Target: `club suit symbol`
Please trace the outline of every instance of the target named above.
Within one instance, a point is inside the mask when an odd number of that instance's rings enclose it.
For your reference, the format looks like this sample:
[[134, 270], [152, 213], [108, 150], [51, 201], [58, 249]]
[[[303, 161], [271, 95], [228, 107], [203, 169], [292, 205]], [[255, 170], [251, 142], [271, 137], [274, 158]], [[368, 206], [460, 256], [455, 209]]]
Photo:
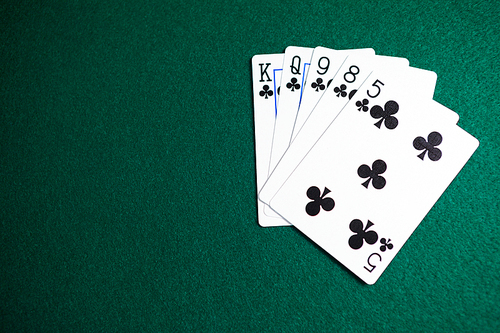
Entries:
[[423, 137], [418, 137], [414, 139], [413, 144], [414, 148], [418, 150], [422, 150], [424, 151], [417, 156], [423, 161], [427, 152], [428, 158], [432, 161], [437, 161], [441, 158], [442, 154], [441, 150], [435, 147], [442, 143], [442, 137], [440, 133], [434, 131], [429, 134], [426, 141]]
[[385, 103], [384, 108], [378, 105], [373, 106], [370, 111], [370, 115], [375, 119], [381, 119], [373, 125], [377, 126], [375, 127], [381, 128], [382, 123], [384, 123], [385, 127], [389, 129], [395, 129], [398, 125], [398, 119], [394, 116], [399, 110], [399, 106], [397, 102], [391, 100]]
[[347, 92], [345, 91], [347, 88], [348, 87], [344, 84], [342, 84], [338, 87], [334, 87], [334, 92], [335, 92], [337, 97], [345, 97], [347, 96]]
[[273, 91], [271, 90], [270, 89], [268, 85], [264, 85], [262, 90], [259, 93], [259, 94], [261, 97], [265, 97], [265, 99], [269, 99], [267, 98], [273, 96]]
[[369, 100], [365, 98], [365, 99], [358, 101], [355, 104], [359, 111], [367, 112], [369, 108], [368, 106], [369, 102]]
[[325, 89], [325, 85], [323, 83], [323, 79], [321, 78], [317, 78], [316, 81], [311, 84], [311, 87], [317, 92]]
[[291, 82], [288, 82], [286, 85], [286, 86], [289, 90], [290, 88], [292, 92], [296, 90], [300, 89], [300, 84], [297, 83], [298, 80], [295, 77], [291, 79]]
[[381, 238], [380, 241], [381, 244], [380, 249], [382, 252], [385, 252], [387, 249], [390, 250], [393, 248], [393, 244], [391, 243], [391, 239]]
[[331, 192], [328, 188], [324, 188], [323, 194], [321, 194], [320, 189], [315, 186], [311, 186], [307, 191], [307, 197], [313, 201], [309, 202], [306, 206], [306, 211], [308, 215], [312, 216], [316, 216], [320, 212], [321, 208], [326, 211], [330, 211], [334, 208], [335, 204], [334, 199], [325, 196]]
[[361, 248], [365, 242], [371, 245], [376, 243], [378, 239], [378, 235], [374, 230], [366, 231], [375, 224], [368, 220], [366, 227], [363, 228], [363, 223], [360, 219], [355, 219], [350, 222], [349, 229], [356, 234], [350, 237], [348, 243], [351, 248], [356, 250]]
[[369, 178], [361, 184], [367, 189], [371, 181], [374, 189], [382, 189], [386, 184], [386, 179], [379, 175], [384, 173], [387, 169], [387, 165], [384, 161], [379, 159], [373, 162], [371, 169], [368, 165], [364, 164], [359, 167], [357, 171], [358, 175], [362, 178]]

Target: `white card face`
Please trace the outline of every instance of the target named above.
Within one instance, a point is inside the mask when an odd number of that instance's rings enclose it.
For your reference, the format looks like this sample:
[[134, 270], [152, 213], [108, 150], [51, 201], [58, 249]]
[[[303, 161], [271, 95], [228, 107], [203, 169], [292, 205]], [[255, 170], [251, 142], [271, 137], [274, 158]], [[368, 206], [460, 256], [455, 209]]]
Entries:
[[[396, 72], [401, 74], [410, 67], [405, 66], [408, 62], [398, 61], [399, 66], [390, 66], [389, 57], [380, 56], [364, 57], [350, 56], [344, 62], [337, 74], [334, 78], [330, 86], [321, 98], [303, 126], [275, 169], [271, 171], [271, 175], [259, 193], [259, 199], [265, 203], [269, 203], [270, 198], [275, 194], [279, 187], [283, 183], [307, 152], [319, 138], [326, 129], [334, 120], [341, 110], [349, 101], [348, 95], [356, 91], [372, 72], [376, 68], [384, 68], [388, 71]], [[432, 97], [436, 81], [436, 76], [433, 72], [414, 69], [415, 73], [406, 73], [406, 75], [414, 75], [419, 78], [421, 93], [423, 95]]]
[[283, 70], [280, 93], [280, 101], [276, 118], [273, 137], [270, 164], [270, 169], [272, 171], [288, 147], [290, 142], [294, 124], [299, 106], [305, 79], [310, 63], [311, 56], [314, 49], [301, 47], [289, 46], [285, 51], [285, 55], [283, 65]]
[[[255, 137], [256, 173], [257, 191], [261, 188], [268, 176], [268, 172], [275, 118], [278, 102], [278, 95], [276, 92], [280, 84], [284, 54], [270, 54], [268, 55], [257, 55], [252, 58], [252, 70], [254, 113]], [[291, 225], [258, 199], [258, 221], [262, 227]]]
[[[264, 227], [283, 226], [292, 226], [280, 216], [265, 203], [263, 210], [265, 215], [273, 219], [264, 219], [260, 225]], [[275, 74], [273, 79], [274, 81], [274, 89], [277, 93], [275, 96], [275, 105], [273, 123], [273, 127], [270, 133], [274, 132], [274, 122], [276, 118], [277, 110], [279, 104], [279, 100], [281, 85], [281, 77], [282, 69], [274, 70]], [[269, 168], [271, 151], [272, 147], [272, 135], [271, 133], [271, 138], [266, 138], [265, 144], [264, 144], [267, 150], [267, 154], [265, 160], [266, 165], [263, 164], [262, 168], [267, 168], [267, 174], [266, 178], [269, 176], [270, 172]], [[265, 182], [265, 178], [262, 178], [262, 182], [258, 183], [257, 190], [258, 192]], [[262, 202], [258, 199], [258, 203], [262, 204]]]
[[362, 57], [369, 57], [375, 55], [375, 51], [371, 49], [336, 50], [322, 47], [316, 47], [313, 53], [308, 73], [304, 86], [300, 105], [293, 129], [292, 140], [296, 135], [298, 131], [302, 126], [337, 73], [339, 69], [348, 56], [355, 55]]
[[[350, 102], [297, 167], [270, 202], [271, 207], [365, 282], [369, 284], [374, 284], [440, 196], [462, 168], [478, 146], [478, 141], [446, 118], [439, 117], [448, 110], [429, 99], [413, 98], [415, 80], [405, 76], [398, 78], [391, 71], [373, 72], [356, 97], [361, 101], [368, 98], [368, 103], [357, 105], [355, 101]], [[385, 84], [379, 88], [373, 84], [376, 80]], [[368, 106], [369, 110], [363, 110], [363, 106]]]

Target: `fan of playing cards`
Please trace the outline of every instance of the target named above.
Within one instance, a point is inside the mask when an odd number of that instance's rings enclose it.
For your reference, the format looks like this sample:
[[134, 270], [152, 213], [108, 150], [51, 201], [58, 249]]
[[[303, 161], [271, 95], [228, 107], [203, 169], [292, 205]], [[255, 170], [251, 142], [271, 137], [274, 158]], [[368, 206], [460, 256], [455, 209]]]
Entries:
[[281, 54], [257, 55], [252, 58], [258, 210], [259, 225], [267, 227], [293, 225], [369, 285], [375, 283], [400, 249], [478, 147], [479, 141], [457, 126], [458, 114], [432, 100], [437, 77], [434, 72], [410, 67], [407, 59], [376, 55], [374, 49], [335, 50], [322, 47], [309, 48], [290, 46]]

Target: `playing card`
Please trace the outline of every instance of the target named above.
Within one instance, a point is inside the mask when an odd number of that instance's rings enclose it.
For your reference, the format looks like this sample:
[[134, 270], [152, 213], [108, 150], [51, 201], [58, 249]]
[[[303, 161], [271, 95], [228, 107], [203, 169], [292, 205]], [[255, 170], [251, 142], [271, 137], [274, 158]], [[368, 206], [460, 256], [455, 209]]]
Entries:
[[[280, 84], [284, 54], [265, 54], [263, 55], [255, 55], [252, 59], [252, 70], [254, 113], [255, 139], [256, 175], [257, 190], [261, 188], [268, 176], [268, 172], [275, 118], [277, 110], [279, 96], [277, 92]], [[260, 225], [265, 227], [270, 226], [276, 226], [291, 225], [259, 200], [258, 200], [258, 220]]]
[[270, 201], [270, 206], [307, 236], [368, 284], [374, 284], [391, 261], [446, 188], [462, 168], [478, 146], [478, 141], [441, 114], [446, 114], [449, 110], [430, 100], [412, 96], [413, 86], [419, 84], [407, 76], [397, 77], [389, 71], [377, 72], [373, 72], [357, 94], [324, 133]]
[[272, 143], [270, 166], [269, 170], [273, 170], [279, 160], [289, 145], [294, 124], [299, 106], [306, 75], [312, 54], [314, 49], [301, 47], [290, 46], [286, 48], [283, 65], [282, 84], [280, 91], [280, 101], [276, 118]]

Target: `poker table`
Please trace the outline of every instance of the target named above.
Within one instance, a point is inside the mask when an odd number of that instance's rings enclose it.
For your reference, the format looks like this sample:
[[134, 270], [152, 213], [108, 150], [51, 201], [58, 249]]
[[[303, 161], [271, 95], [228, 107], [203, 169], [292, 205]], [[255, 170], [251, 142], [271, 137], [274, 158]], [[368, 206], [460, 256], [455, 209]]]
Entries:
[[[499, 3], [495, 1], [286, 1], [15, 1], [0, 2], [0, 139], [1, 207], [0, 332], [496, 332], [500, 331], [500, 120]], [[342, 49], [373, 48], [378, 54], [408, 58], [411, 66], [435, 71], [438, 77], [434, 99], [460, 114], [459, 126], [480, 140], [480, 146], [376, 283], [368, 286], [293, 227], [262, 228], [258, 225], [251, 70], [251, 57], [256, 54], [281, 53], [289, 45]]]

